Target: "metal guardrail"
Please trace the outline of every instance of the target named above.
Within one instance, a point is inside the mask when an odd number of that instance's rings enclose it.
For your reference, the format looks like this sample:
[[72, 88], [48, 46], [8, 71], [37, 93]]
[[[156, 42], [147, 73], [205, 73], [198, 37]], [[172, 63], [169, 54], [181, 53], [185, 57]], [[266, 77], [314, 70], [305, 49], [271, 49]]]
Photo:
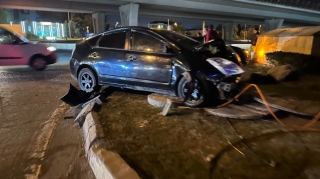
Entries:
[[281, 5], [294, 7], [298, 8], [307, 9], [311, 10], [320, 11], [320, 3], [318, 2], [313, 2], [306, 0], [256, 0], [254, 1], [269, 3]]

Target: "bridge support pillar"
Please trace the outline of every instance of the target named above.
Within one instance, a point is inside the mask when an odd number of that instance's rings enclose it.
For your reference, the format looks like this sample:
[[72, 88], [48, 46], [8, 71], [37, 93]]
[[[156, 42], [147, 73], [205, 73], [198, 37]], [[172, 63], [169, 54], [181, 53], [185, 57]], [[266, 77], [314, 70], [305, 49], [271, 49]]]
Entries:
[[265, 20], [265, 31], [268, 31], [277, 29], [282, 27], [284, 20], [285, 19], [274, 19], [270, 20]]
[[226, 24], [222, 24], [222, 38], [225, 40], [229, 40], [229, 41], [233, 40], [234, 31], [235, 23], [224, 23]]
[[129, 3], [131, 4], [122, 5], [119, 7], [121, 19], [121, 25], [124, 26], [138, 26], [138, 18], [139, 4]]
[[94, 33], [97, 34], [98, 34], [105, 31], [105, 13], [99, 12], [97, 13], [93, 13], [92, 16], [93, 23]]

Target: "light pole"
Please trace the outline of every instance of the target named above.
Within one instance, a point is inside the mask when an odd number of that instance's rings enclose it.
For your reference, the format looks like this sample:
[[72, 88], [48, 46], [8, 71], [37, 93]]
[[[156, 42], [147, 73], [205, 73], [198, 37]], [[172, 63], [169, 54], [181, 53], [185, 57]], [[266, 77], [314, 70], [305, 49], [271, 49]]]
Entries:
[[71, 30], [70, 25], [70, 12], [68, 12], [68, 23], [69, 35], [70, 39], [71, 37], [71, 31], [70, 28]]

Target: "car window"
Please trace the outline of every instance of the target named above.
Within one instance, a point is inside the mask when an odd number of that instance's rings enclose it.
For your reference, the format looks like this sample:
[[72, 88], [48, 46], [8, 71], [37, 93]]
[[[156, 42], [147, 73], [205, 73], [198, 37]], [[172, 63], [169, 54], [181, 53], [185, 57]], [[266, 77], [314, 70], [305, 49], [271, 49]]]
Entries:
[[198, 41], [187, 36], [182, 35], [177, 33], [165, 30], [154, 30], [157, 32], [168, 39], [172, 40], [175, 43], [184, 48], [191, 50], [195, 47], [200, 45], [203, 44]]
[[13, 34], [8, 31], [4, 29], [0, 28], [0, 43], [3, 44], [11, 44], [15, 38], [15, 36], [13, 36]]
[[222, 54], [225, 54], [227, 50], [227, 47], [225, 43], [221, 38], [216, 38], [218, 39], [212, 40], [202, 45], [197, 47], [196, 50], [199, 51], [208, 51], [212, 53], [212, 54], [216, 54], [218, 52]]
[[100, 39], [101, 35], [96, 35], [98, 36], [94, 36], [87, 38], [87, 43], [91, 46], [96, 46], [98, 40]]
[[99, 42], [99, 47], [114, 48], [120, 49], [124, 49], [125, 47], [126, 32], [116, 32], [111, 34], [103, 35], [100, 41]]
[[166, 53], [166, 44], [157, 39], [149, 35], [137, 32], [132, 32], [131, 46], [131, 50], [141, 51], [159, 53]]

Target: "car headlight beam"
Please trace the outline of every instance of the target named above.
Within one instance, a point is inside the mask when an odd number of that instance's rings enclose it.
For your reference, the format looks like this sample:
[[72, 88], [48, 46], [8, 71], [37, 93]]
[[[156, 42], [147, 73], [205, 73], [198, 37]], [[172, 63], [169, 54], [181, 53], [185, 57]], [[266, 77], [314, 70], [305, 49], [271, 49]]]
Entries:
[[56, 48], [52, 46], [48, 47], [47, 46], [47, 50], [53, 52], [51, 51], [56, 51]]

